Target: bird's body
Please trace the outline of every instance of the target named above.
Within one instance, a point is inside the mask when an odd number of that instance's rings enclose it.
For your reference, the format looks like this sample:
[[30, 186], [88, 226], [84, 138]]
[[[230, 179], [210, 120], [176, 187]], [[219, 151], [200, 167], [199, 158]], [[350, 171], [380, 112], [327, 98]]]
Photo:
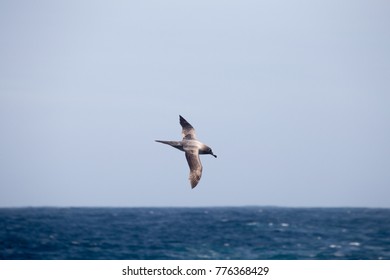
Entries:
[[213, 154], [212, 149], [206, 145], [196, 139], [195, 131], [193, 127], [180, 115], [180, 123], [182, 127], [182, 134], [183, 138], [182, 141], [174, 141], [154, 140], [157, 142], [169, 145], [180, 150], [184, 152], [190, 169], [189, 179], [191, 183], [191, 187], [195, 188], [197, 184], [198, 184], [202, 174], [202, 165], [199, 158], [199, 154], [211, 154], [216, 158], [217, 156]]

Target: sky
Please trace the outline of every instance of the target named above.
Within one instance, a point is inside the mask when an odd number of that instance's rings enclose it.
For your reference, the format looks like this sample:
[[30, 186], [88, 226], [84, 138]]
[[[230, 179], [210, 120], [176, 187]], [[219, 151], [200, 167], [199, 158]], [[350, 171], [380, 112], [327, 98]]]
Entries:
[[[117, 207], [236, 206], [335, 207], [390, 207], [390, 16], [390, 1], [329, 0], [275, 1], [171, 1], [43, 1], [0, 1], [0, 207], [51, 206], [70, 207], [87, 206]], [[153, 140], [181, 140], [180, 114], [195, 127], [198, 139], [209, 145], [218, 156], [202, 155], [203, 173], [201, 181], [195, 189], [191, 189], [188, 179], [189, 169], [182, 151], [157, 143]]]

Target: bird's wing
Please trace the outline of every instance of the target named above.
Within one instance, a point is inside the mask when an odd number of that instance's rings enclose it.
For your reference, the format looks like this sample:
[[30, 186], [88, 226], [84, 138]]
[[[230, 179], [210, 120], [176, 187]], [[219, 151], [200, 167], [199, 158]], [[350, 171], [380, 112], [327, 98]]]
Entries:
[[202, 173], [202, 167], [197, 148], [196, 149], [188, 150], [185, 153], [185, 154], [190, 170], [189, 178], [191, 185], [192, 188], [195, 188], [199, 181], [200, 181]]
[[182, 135], [183, 139], [196, 139], [195, 130], [192, 126], [192, 125], [187, 122], [181, 115], [180, 118], [180, 124], [182, 127]]

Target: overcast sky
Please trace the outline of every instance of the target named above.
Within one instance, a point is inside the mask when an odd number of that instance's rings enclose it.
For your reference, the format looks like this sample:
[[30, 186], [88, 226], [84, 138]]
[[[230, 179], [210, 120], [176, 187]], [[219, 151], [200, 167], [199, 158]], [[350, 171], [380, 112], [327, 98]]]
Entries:
[[[0, 207], [29, 206], [241, 206], [248, 205], [390, 207], [390, 1], [380, 1], [224, 1], [10, 1], [0, 1]], [[217, 159], [209, 155], [202, 156], [203, 176], [198, 186], [192, 190], [188, 180], [188, 167], [183, 153], [171, 147], [154, 142], [155, 139], [180, 140], [179, 113], [196, 128], [198, 138], [212, 147]]]

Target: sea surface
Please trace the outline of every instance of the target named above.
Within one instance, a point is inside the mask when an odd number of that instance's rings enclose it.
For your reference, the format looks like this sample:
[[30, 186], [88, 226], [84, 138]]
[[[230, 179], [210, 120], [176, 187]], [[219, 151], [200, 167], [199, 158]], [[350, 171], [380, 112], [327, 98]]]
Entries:
[[92, 259], [158, 259], [269, 259], [284, 260], [297, 259], [301, 260], [310, 259], [326, 260], [331, 259], [390, 259], [390, 209], [354, 208], [288, 208], [266, 207], [219, 207], [217, 208], [0, 208], [0, 259]]

